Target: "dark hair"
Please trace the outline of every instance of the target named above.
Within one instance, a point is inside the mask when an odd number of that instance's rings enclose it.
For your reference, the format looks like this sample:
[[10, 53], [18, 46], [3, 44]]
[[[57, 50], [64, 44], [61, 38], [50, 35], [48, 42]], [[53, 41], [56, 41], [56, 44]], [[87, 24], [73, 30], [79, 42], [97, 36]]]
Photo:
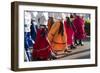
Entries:
[[41, 36], [44, 37], [46, 36], [47, 32], [47, 30], [46, 25], [40, 25], [41, 28], [41, 26], [45, 28], [42, 28]]
[[63, 23], [64, 22], [60, 21], [60, 25], [58, 33], [62, 35], [63, 37], [64, 33], [64, 28]]
[[66, 17], [66, 23], [68, 27], [71, 27], [71, 22], [69, 17]]
[[54, 23], [53, 17], [49, 17], [50, 22], [51, 26], [50, 24], [50, 30], [51, 28]]

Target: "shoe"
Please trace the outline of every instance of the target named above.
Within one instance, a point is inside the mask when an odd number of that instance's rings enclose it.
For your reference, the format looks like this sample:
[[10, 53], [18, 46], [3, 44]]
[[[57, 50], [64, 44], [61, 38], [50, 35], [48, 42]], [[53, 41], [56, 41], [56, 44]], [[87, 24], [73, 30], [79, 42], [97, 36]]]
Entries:
[[70, 53], [68, 52], [64, 52], [64, 55], [68, 55]]
[[50, 55], [50, 60], [52, 60], [53, 58], [53, 60], [57, 59], [57, 57], [53, 55]]
[[83, 42], [81, 41], [83, 40], [79, 40], [79, 45], [84, 46]]
[[67, 49], [63, 52], [68, 52], [69, 53], [73, 51]]
[[81, 43], [81, 44], [78, 45], [84, 46], [85, 45]]
[[73, 45], [77, 46], [80, 44], [76, 43]]
[[54, 60], [58, 58], [56, 56], [52, 56], [53, 61]]
[[76, 46], [72, 45], [69, 47], [72, 49], [76, 49]]
[[85, 45], [81, 42], [81, 43], [78, 44], [82, 46], [83, 46]]
[[79, 44], [77, 40], [75, 40], [74, 43], [75, 46], [78, 46]]

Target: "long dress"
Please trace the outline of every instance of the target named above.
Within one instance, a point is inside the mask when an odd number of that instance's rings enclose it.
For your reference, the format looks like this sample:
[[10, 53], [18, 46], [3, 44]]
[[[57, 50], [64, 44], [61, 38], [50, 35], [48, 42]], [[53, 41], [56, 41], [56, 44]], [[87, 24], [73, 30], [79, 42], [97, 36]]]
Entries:
[[76, 29], [75, 35], [75, 39], [81, 40], [85, 38], [86, 36], [85, 30], [84, 27], [85, 27], [84, 20], [78, 16], [76, 16], [75, 21], [74, 19], [73, 23]]
[[36, 40], [35, 41], [34, 48], [32, 53], [33, 59], [43, 60], [47, 60], [49, 58], [50, 54], [50, 48], [51, 48], [46, 38], [46, 34], [44, 37], [43, 35], [45, 31], [43, 30], [45, 29], [38, 29], [37, 32]]
[[67, 23], [67, 21], [64, 21], [64, 24], [67, 36], [67, 43], [69, 46], [74, 44], [74, 31], [71, 24], [71, 27], [70, 24]]
[[66, 39], [67, 41], [67, 36], [65, 32], [65, 28], [64, 31], [64, 35], [59, 34], [58, 31], [60, 27], [61, 23], [60, 25], [60, 21], [56, 21], [52, 26], [48, 34], [48, 40], [50, 41], [52, 48], [53, 51], [55, 52], [62, 51], [62, 52], [67, 48], [67, 44]]

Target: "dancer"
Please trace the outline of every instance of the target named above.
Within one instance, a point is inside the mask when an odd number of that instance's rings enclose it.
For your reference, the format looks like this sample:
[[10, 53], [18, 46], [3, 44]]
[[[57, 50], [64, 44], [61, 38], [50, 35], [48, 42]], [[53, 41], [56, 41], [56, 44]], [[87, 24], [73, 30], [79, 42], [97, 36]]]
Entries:
[[[65, 19], [64, 24], [67, 36], [67, 42], [68, 46], [72, 49], [76, 48], [74, 45], [74, 26], [72, 22], [69, 17], [66, 17], [66, 21]], [[72, 18], [72, 17], [71, 16], [71, 18]]]
[[64, 54], [66, 52], [70, 52], [72, 51], [68, 50], [68, 46], [66, 40], [67, 40], [67, 36], [65, 30], [62, 20], [59, 16], [51, 28], [48, 34], [48, 40], [49, 40], [52, 47], [53, 52], [57, 54]]
[[35, 42], [34, 47], [32, 54], [33, 60], [36, 60], [34, 61], [39, 60], [39, 61], [42, 60], [48, 60], [52, 58], [52, 59], [56, 59], [57, 58], [53, 55], [55, 54], [52, 54], [51, 47], [47, 40], [46, 36], [47, 37], [46, 33], [47, 35], [47, 30], [45, 25], [40, 25], [40, 27], [37, 31], [37, 34]]
[[[75, 36], [75, 43], [76, 45], [80, 45], [83, 46], [84, 44], [83, 45], [82, 40], [86, 37], [85, 28], [84, 30], [85, 24], [85, 22], [83, 18], [77, 15], [75, 15], [75, 20], [73, 21], [73, 25], [74, 24], [76, 29]], [[79, 42], [77, 42], [78, 39]]]

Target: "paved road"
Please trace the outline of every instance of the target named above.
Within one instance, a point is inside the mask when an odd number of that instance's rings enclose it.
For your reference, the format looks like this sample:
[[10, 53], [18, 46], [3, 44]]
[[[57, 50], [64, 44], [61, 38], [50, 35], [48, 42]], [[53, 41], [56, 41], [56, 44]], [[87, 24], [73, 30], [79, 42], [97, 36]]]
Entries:
[[85, 59], [90, 58], [90, 42], [88, 41], [84, 41], [84, 46], [77, 46], [77, 48], [72, 50], [72, 52], [66, 55], [59, 57], [60, 60], [75, 59]]

